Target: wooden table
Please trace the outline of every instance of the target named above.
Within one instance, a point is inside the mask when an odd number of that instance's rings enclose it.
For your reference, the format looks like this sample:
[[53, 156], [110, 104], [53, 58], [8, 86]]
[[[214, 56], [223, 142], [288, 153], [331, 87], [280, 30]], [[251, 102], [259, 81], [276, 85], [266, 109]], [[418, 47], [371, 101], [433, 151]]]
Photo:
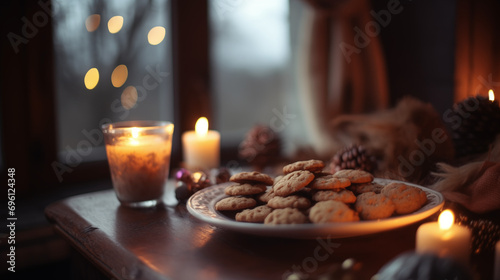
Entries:
[[291, 273], [299, 271], [309, 279], [338, 270], [342, 262], [350, 257], [361, 263], [361, 268], [354, 271], [357, 275], [356, 279], [370, 279], [382, 266], [401, 253], [413, 250], [415, 245], [415, 233], [419, 223], [378, 234], [354, 238], [303, 240], [254, 236], [217, 228], [202, 222], [191, 216], [183, 204], [176, 205], [171, 190], [165, 199], [165, 205], [152, 209], [144, 210], [121, 207], [112, 190], [106, 190], [69, 198], [51, 205], [46, 210], [46, 216], [55, 226], [58, 232], [67, 239], [74, 248], [107, 277], [119, 279], [286, 279]]

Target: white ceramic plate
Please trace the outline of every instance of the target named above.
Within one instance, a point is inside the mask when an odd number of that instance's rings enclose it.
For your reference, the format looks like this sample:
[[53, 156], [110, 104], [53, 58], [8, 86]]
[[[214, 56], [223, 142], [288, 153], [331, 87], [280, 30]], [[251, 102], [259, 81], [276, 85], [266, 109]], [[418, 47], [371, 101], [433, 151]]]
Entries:
[[[427, 194], [427, 203], [420, 209], [410, 214], [397, 216], [379, 220], [324, 224], [274, 225], [266, 225], [258, 223], [252, 223], [238, 222], [222, 214], [214, 208], [215, 203], [225, 197], [224, 190], [229, 183], [212, 186], [199, 191], [190, 197], [187, 203], [187, 208], [190, 213], [197, 218], [213, 226], [245, 233], [266, 236], [272, 236], [292, 238], [314, 238], [319, 237], [336, 238], [357, 236], [375, 233], [393, 229], [411, 224], [424, 219], [430, 216], [440, 210], [444, 204], [444, 198], [439, 192], [417, 185], [404, 182], [406, 184], [420, 188]], [[398, 181], [377, 178], [373, 181], [383, 185]]]

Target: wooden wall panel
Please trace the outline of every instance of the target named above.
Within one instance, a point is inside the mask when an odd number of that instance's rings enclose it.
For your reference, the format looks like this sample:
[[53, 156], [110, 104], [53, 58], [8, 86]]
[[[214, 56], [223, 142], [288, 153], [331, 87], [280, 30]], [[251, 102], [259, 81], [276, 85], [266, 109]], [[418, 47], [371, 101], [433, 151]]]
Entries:
[[477, 94], [487, 96], [487, 93], [490, 88], [496, 92], [497, 97], [500, 97], [500, 16], [500, 2], [493, 0], [476, 1], [472, 0], [458, 0], [456, 38], [456, 84], [455, 101], [457, 102], [466, 98]]

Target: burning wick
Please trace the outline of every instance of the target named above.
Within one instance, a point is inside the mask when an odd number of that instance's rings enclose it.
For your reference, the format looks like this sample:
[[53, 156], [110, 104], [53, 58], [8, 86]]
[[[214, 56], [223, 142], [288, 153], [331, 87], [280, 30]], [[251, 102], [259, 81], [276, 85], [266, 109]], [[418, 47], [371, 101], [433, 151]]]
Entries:
[[489, 99], [492, 103], [495, 99], [495, 95], [492, 89], [491, 89], [488, 91]]
[[454, 222], [454, 214], [450, 210], [446, 210], [442, 212], [438, 218], [438, 224], [440, 229], [443, 230], [447, 230], [451, 228], [453, 226]]
[[208, 121], [206, 117], [200, 117], [197, 121], [195, 125], [195, 131], [197, 135], [201, 137], [205, 137], [207, 135], [208, 131]]

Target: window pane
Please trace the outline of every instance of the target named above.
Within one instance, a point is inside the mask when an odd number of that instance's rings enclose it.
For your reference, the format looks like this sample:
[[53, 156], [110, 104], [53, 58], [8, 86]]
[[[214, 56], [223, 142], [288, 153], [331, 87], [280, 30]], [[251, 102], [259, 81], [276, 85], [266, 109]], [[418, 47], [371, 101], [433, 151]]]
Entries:
[[217, 129], [221, 131], [223, 145], [234, 145], [243, 139], [245, 133], [255, 124], [273, 125], [273, 120], [277, 119], [279, 114], [291, 109], [288, 103], [291, 98], [287, 88], [288, 78], [288, 67], [290, 62], [289, 13], [289, 0], [255, 0], [249, 1], [211, 0], [210, 4], [211, 34], [211, 46], [212, 80], [214, 100], [214, 113]]
[[173, 121], [174, 114], [173, 110], [171, 40], [170, 15], [170, 2], [162, 0], [141, 1], [127, 0], [98, 1], [86, 0], [55, 0], [54, 4], [54, 40], [56, 71], [57, 106], [60, 156], [60, 161], [75, 164], [80, 162], [106, 159], [100, 129], [100, 123], [130, 120], [164, 120]]

